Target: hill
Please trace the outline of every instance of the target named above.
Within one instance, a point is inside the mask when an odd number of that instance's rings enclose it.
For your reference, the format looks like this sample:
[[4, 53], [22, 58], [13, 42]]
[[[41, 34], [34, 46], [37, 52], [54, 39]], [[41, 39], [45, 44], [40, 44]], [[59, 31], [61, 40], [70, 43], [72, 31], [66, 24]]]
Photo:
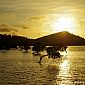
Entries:
[[35, 44], [39, 44], [48, 46], [57, 45], [55, 46], [59, 45], [72, 46], [81, 46], [85, 45], [85, 39], [81, 37], [70, 33], [66, 31], [62, 31], [64, 32], [60, 32], [49, 35], [42, 37], [36, 39]]
[[0, 50], [3, 49], [17, 48], [17, 46], [22, 47], [20, 46], [30, 45], [31, 43], [32, 41], [33, 43], [33, 39], [29, 39], [25, 37], [13, 35], [0, 34]]

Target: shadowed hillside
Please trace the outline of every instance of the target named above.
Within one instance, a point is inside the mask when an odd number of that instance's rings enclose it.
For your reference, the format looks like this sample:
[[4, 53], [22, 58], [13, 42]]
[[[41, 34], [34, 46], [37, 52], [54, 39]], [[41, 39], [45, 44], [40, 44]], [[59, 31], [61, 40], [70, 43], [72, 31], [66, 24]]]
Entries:
[[36, 45], [41, 46], [39, 45], [47, 46], [51, 46], [56, 45], [57, 46], [61, 45], [70, 46], [85, 46], [85, 39], [79, 36], [77, 36], [68, 32], [64, 31], [62, 32], [60, 32], [49, 35], [35, 39], [29, 39], [25, 37], [19, 36], [14, 36], [3, 34], [5, 35], [0, 34], [0, 47], [2, 50], [2, 47], [13, 48], [17, 47], [15, 46], [20, 46], [20, 47], [25, 45], [28, 46], [26, 45], [32, 46]]
[[13, 35], [0, 34], [0, 50], [7, 49], [7, 50], [11, 48], [17, 48], [17, 46], [22, 47], [20, 46], [24, 46], [33, 45], [31, 44], [35, 41], [33, 39], [29, 39], [25, 37]]
[[72, 46], [79, 46], [83, 45], [81, 46], [85, 45], [85, 39], [81, 37], [70, 33], [66, 31], [62, 31], [64, 32], [60, 32], [56, 33], [46, 36], [39, 38], [37, 38], [35, 44], [37, 43], [38, 44], [50, 46], [53, 45], [59, 45]]

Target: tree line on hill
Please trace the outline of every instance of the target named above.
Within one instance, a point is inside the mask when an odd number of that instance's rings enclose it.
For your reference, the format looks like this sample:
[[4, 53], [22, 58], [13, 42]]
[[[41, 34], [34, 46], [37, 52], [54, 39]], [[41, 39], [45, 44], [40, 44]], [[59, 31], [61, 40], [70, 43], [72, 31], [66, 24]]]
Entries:
[[[20, 47], [24, 46], [26, 49], [28, 45], [29, 47], [29, 43], [32, 43], [30, 42], [34, 39], [28, 39], [28, 38], [14, 35], [12, 35], [0, 34], [0, 50], [5, 50], [3, 49], [8, 50], [12, 48], [17, 48], [17, 46]], [[30, 41], [29, 41], [29, 40], [30, 40]]]

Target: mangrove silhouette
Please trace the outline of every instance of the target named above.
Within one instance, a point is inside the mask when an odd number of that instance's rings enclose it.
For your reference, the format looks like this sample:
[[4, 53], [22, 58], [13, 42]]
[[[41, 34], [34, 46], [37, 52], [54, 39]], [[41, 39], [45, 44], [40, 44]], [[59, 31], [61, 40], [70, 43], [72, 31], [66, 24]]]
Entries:
[[60, 52], [61, 51], [65, 51], [67, 53], [66, 49], [69, 47], [65, 46], [48, 46], [50, 47], [46, 47], [46, 49], [45, 49], [47, 53], [48, 54], [40, 56], [40, 59], [38, 63], [42, 64], [41, 63], [41, 61], [43, 57], [48, 56], [48, 58], [57, 59], [55, 58], [60, 58], [61, 57]]
[[37, 43], [33, 46], [32, 51], [34, 51], [33, 54], [36, 55], [40, 55], [39, 51], [40, 52], [45, 50], [44, 49], [46, 48], [46, 46], [39, 44], [41, 43]]

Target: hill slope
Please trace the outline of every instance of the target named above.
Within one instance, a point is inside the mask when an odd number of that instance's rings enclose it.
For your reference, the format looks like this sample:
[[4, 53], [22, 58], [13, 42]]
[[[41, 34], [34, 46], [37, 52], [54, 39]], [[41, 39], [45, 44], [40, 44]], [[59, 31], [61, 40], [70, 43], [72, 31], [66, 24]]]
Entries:
[[62, 31], [64, 32], [60, 32], [56, 33], [46, 36], [39, 38], [36, 39], [36, 43], [38, 44], [47, 45], [47, 46], [52, 45], [60, 45], [73, 46], [78, 46], [85, 45], [85, 39], [79, 36], [77, 36], [66, 31]]

